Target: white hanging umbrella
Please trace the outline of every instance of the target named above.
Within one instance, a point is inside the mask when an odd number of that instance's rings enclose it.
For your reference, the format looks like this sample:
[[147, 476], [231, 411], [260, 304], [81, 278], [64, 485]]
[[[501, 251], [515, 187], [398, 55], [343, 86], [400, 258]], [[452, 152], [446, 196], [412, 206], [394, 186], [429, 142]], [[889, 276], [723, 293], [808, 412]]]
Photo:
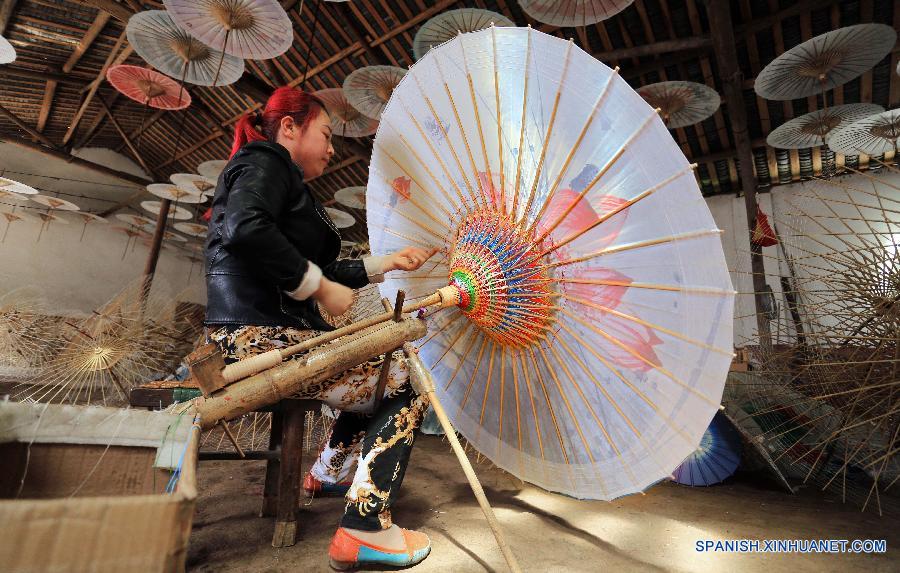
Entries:
[[197, 171], [200, 175], [216, 181], [221, 172], [227, 164], [227, 160], [211, 160], [198, 164]]
[[363, 137], [372, 135], [377, 131], [378, 121], [364, 115], [350, 104], [346, 98], [341, 88], [329, 88], [317, 91], [313, 94], [324, 103], [329, 114], [334, 135], [342, 137]]
[[207, 233], [208, 229], [207, 225], [184, 222], [174, 223], [174, 228], [178, 231], [192, 237], [205, 237]]
[[203, 175], [184, 173], [178, 173], [170, 176], [171, 182], [184, 192], [202, 196], [204, 199], [214, 193], [216, 183], [216, 179], [202, 176]]
[[897, 152], [897, 143], [900, 136], [900, 109], [894, 109], [875, 114], [842, 127], [832, 134], [829, 144], [834, 151], [846, 155], [856, 155], [863, 154], [875, 156], [891, 151]]
[[4, 177], [0, 177], [0, 191], [8, 192], [20, 195], [33, 195], [38, 194], [38, 190], [23, 183], [9, 179]]
[[345, 78], [343, 85], [344, 95], [349, 103], [365, 116], [375, 119], [379, 118], [394, 89], [406, 73], [405, 69], [393, 66], [380, 66], [369, 66], [355, 70]]
[[80, 207], [76, 204], [66, 200], [55, 197], [39, 194], [35, 194], [28, 197], [30, 200], [51, 209], [55, 209], [71, 211], [79, 211]]
[[334, 224], [336, 228], [348, 228], [353, 226], [356, 222], [355, 218], [345, 211], [333, 208], [327, 207], [325, 209]]
[[669, 129], [679, 128], [698, 123], [712, 116], [719, 108], [721, 101], [719, 94], [713, 89], [707, 85], [694, 82], [680, 81], [666, 81], [640, 87], [637, 91], [653, 108], [660, 108], [663, 119]]
[[[172, 204], [170, 207], [168, 217], [177, 220], [188, 220], [192, 218], [191, 212], [179, 206]], [[145, 210], [156, 215], [160, 214], [162, 202], [158, 201], [141, 201], [141, 207]]]
[[163, 73], [184, 82], [204, 86], [221, 86], [233, 83], [241, 77], [244, 71], [244, 61], [228, 54], [222, 57], [222, 53], [210, 48], [176, 25], [168, 13], [162, 10], [150, 10], [137, 13], [130, 18], [126, 27], [128, 41], [140, 57]]
[[[716, 225], [702, 197], [689, 164], [657, 113], [611, 69], [568, 42], [528, 28], [494, 28], [460, 36], [427, 53], [407, 74], [384, 111], [373, 149], [367, 192], [367, 220], [373, 255], [383, 255], [409, 245], [440, 248], [442, 254], [417, 272], [390, 274], [381, 286], [383, 297], [404, 289], [407, 301], [421, 299], [450, 283], [460, 304], [428, 317], [430, 335], [420, 344], [420, 356], [435, 376], [438, 396], [454, 425], [474, 447], [500, 467], [533, 484], [580, 498], [611, 499], [643, 490], [667, 476], [696, 448], [719, 405], [732, 354], [733, 290]], [[430, 120], [440, 133], [425, 127]]]
[[860, 119], [868, 117], [884, 110], [881, 106], [874, 104], [847, 104], [819, 110], [794, 118], [778, 127], [768, 135], [766, 141], [769, 146], [779, 149], [803, 149], [826, 144], [835, 131]]
[[355, 186], [353, 187], [347, 187], [337, 191], [334, 196], [335, 200], [345, 206], [357, 209], [365, 209], [366, 186]]
[[293, 41], [293, 27], [289, 16], [276, 0], [162, 0], [174, 22], [211, 48], [238, 58], [262, 60], [278, 57], [288, 50]]
[[181, 186], [161, 183], [155, 183], [147, 186], [147, 191], [158, 197], [169, 200], [176, 203], [195, 204], [204, 202], [205, 198], [199, 192], [195, 193]]
[[413, 45], [413, 52], [416, 60], [421, 59], [427, 51], [453, 38], [460, 33], [476, 31], [490, 27], [492, 24], [499, 27], [504, 26], [514, 27], [515, 23], [505, 16], [492, 11], [476, 8], [462, 8], [442, 12], [433, 17], [420, 27], [414, 38]]
[[16, 60], [16, 52], [14, 48], [7, 39], [0, 35], [0, 65], [10, 63]]
[[540, 22], [561, 27], [580, 27], [598, 23], [617, 14], [632, 4], [634, 0], [518, 0], [520, 7], [531, 17]]

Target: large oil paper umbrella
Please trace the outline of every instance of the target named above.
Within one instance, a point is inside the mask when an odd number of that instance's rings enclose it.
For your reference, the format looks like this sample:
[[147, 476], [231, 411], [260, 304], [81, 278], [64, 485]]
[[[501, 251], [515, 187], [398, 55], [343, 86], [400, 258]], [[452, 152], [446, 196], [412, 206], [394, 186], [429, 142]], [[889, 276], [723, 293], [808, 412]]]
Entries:
[[178, 110], [190, 107], [191, 97], [178, 83], [167, 76], [156, 71], [137, 66], [123, 64], [110, 67], [106, 75], [107, 79], [114, 88], [127, 97], [149, 107], [166, 110]]
[[191, 84], [206, 86], [221, 86], [233, 83], [240, 78], [244, 70], [244, 63], [242, 59], [227, 55], [208, 47], [178, 26], [165, 10], [150, 10], [137, 13], [130, 18], [126, 27], [126, 32], [129, 43], [143, 59], [165, 74]]
[[850, 26], [827, 32], [804, 42], [779, 55], [762, 70], [755, 80], [754, 87], [757, 94], [766, 99], [775, 100], [789, 100], [819, 94], [850, 81], [872, 68], [892, 50], [896, 40], [896, 31], [889, 25], [868, 23]]
[[207, 225], [185, 222], [174, 223], [174, 228], [178, 231], [192, 237], [205, 237], [207, 233], [208, 229]]
[[[184, 208], [173, 204], [170, 208], [168, 217], [177, 220], [188, 220], [192, 218], [191, 212]], [[162, 207], [162, 202], [158, 201], [142, 201], [140, 205], [145, 210], [158, 216]]]
[[286, 52], [293, 42], [293, 27], [289, 16], [276, 0], [163, 0], [164, 5], [174, 21], [185, 30], [213, 49], [222, 51], [237, 58], [263, 60], [277, 57]]
[[325, 105], [329, 113], [334, 134], [343, 137], [363, 137], [372, 135], [377, 131], [378, 121], [364, 115], [350, 104], [346, 98], [341, 88], [328, 88], [313, 92]]
[[170, 180], [181, 190], [188, 193], [198, 195], [205, 198], [213, 193], [216, 185], [216, 180], [196, 174], [182, 173], [177, 173], [170, 176]]
[[769, 146], [780, 149], [803, 149], [823, 145], [829, 141], [831, 135], [837, 130], [856, 121], [873, 115], [884, 110], [880, 105], [859, 103], [841, 105], [815, 111], [793, 119], [783, 124], [771, 132], [767, 137], [766, 141]]
[[29, 199], [34, 202], [54, 210], [79, 211], [80, 207], [76, 204], [66, 200], [55, 197], [39, 194], [29, 195]]
[[405, 69], [393, 66], [378, 65], [364, 67], [356, 70], [347, 76], [343, 84], [344, 95], [349, 103], [364, 115], [375, 119], [379, 118], [395, 87], [406, 73]]
[[637, 91], [653, 108], [660, 108], [663, 119], [667, 126], [672, 129], [683, 127], [701, 122], [714, 114], [719, 107], [721, 102], [719, 94], [713, 89], [707, 85], [694, 82], [680, 81], [666, 81], [639, 87]]
[[492, 25], [514, 27], [515, 23], [501, 14], [487, 10], [475, 8], [461, 8], [442, 12], [433, 17], [420, 27], [414, 38], [413, 45], [414, 56], [417, 60], [423, 57], [428, 50], [453, 38], [461, 32], [470, 32], [485, 29]]
[[701, 440], [699, 447], [673, 472], [673, 481], [684, 485], [695, 486], [707, 486], [722, 482], [733, 474], [739, 466], [741, 458], [741, 439], [740, 435], [724, 415], [720, 411], [715, 416]]
[[373, 255], [383, 255], [408, 245], [440, 248], [442, 253], [417, 272], [390, 274], [381, 287], [385, 297], [401, 289], [415, 302], [450, 284], [458, 305], [428, 316], [430, 335], [420, 343], [420, 355], [437, 382], [437, 395], [458, 431], [496, 465], [537, 486], [581, 498], [610, 499], [637, 492], [667, 477], [699, 444], [719, 405], [732, 354], [733, 290], [717, 229], [688, 163], [659, 116], [620, 76], [570, 42], [526, 28], [494, 28], [461, 35], [426, 54], [402, 80], [385, 110], [374, 145], [367, 190], [367, 220]]
[[520, 7], [531, 17], [540, 22], [561, 27], [581, 27], [597, 23], [612, 17], [632, 4], [634, 0], [518, 0]]
[[13, 193], [20, 195], [33, 195], [38, 194], [38, 190], [26, 184], [4, 177], [0, 177], [0, 191]]
[[345, 211], [329, 207], [325, 207], [326, 211], [334, 224], [336, 228], [348, 228], [353, 226], [356, 222], [355, 218], [350, 214]]
[[7, 39], [0, 35], [0, 65], [10, 63], [16, 60], [16, 52], [14, 48]]
[[894, 109], [875, 114], [842, 127], [832, 134], [830, 145], [835, 152], [847, 155], [856, 155], [863, 154], [875, 156], [891, 151], [897, 154], [900, 135], [900, 109]]
[[155, 183], [147, 186], [147, 190], [152, 194], [163, 199], [167, 199], [175, 203], [180, 203], [195, 204], [205, 202], [205, 197], [199, 193], [195, 193], [187, 190], [183, 187], [177, 185], [160, 183]]

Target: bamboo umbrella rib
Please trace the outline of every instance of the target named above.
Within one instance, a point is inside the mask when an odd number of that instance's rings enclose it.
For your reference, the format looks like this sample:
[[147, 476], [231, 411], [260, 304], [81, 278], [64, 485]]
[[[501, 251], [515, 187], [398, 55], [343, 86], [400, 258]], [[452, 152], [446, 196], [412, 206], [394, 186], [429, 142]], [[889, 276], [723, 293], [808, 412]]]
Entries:
[[[477, 356], [474, 363], [474, 366], [470, 380], [466, 388], [463, 398], [460, 402], [456, 415], [460, 415], [466, 404], [472, 388], [475, 382], [477, 375], [482, 363], [482, 358], [489, 339], [487, 336], [483, 336], [481, 345]], [[491, 340], [492, 345], [495, 343]]]
[[[439, 190], [442, 193], [448, 204], [452, 205], [454, 209], [461, 210], [461, 208], [438, 180], [426, 162], [423, 161], [421, 157], [412, 145], [411, 145], [403, 134], [396, 132], [398, 136], [406, 148], [413, 156], [418, 164], [423, 168]], [[449, 210], [444, 207], [443, 203], [436, 199], [426, 186], [422, 185], [420, 181], [411, 173], [406, 168], [404, 164], [396, 159], [385, 147], [385, 153], [413, 182], [429, 196], [436, 205], [452, 219], [453, 218]]]
[[540, 453], [542, 461], [545, 461], [544, 447], [540, 428], [540, 424], [531, 388], [530, 378], [528, 372], [525, 360], [522, 355], [525, 352], [523, 351], [517, 355], [522, 369], [523, 378], [531, 407]]
[[545, 385], [543, 381], [543, 377], [540, 372], [533, 346], [529, 346], [528, 350], [531, 358], [531, 362], [534, 369], [535, 377], [540, 386], [547, 405], [547, 408], [551, 417], [563, 458], [566, 464], [570, 464], [569, 457], [566, 450], [557, 418], [556, 414]]
[[699, 347], [731, 357], [734, 357], [734, 352], [730, 349], [719, 348], [708, 344], [696, 339], [689, 337], [657, 324], [642, 319], [580, 298], [563, 294], [562, 296], [567, 299], [582, 305], [609, 313], [613, 315], [636, 323], [666, 334]]
[[524, 74], [523, 103], [520, 125], [520, 136], [518, 146], [519, 151], [516, 156], [516, 171], [515, 182], [512, 190], [513, 192], [512, 217], [517, 217], [517, 205], [519, 193], [521, 177], [522, 158], [525, 154], [522, 152], [524, 140], [526, 121], [526, 113], [528, 102], [529, 72], [529, 68], [531, 53], [532, 30], [529, 24], [528, 28], [526, 48], [524, 56], [525, 60]]
[[[541, 207], [529, 228], [529, 232], [541, 219], [545, 211], [563, 176], [568, 169], [569, 165], [580, 147], [586, 134], [605, 99], [614, 78], [618, 76], [618, 65], [608, 77], [605, 84], [580, 132], [562, 165], [543, 202]], [[566, 216], [571, 211], [583, 195], [580, 196], [566, 212]], [[537, 238], [535, 242], [540, 242], [549, 232], [549, 231]]]
[[[527, 202], [523, 210], [521, 219], [519, 219], [519, 224], [523, 224], [531, 208], [540, 178], [550, 139], [553, 133], [553, 129], [555, 125], [562, 90], [569, 67], [571, 50], [574, 43], [571, 38], [568, 42], [561, 75], [554, 101], [546, 132], [543, 138], [541, 151]], [[524, 106], [528, 102], [522, 102]]]
[[[444, 231], [446, 236], [451, 234], [450, 228], [447, 222], [439, 219], [428, 209], [424, 207], [411, 195], [407, 200], [424, 214], [428, 218], [437, 224]], [[388, 186], [392, 185], [386, 177], [382, 179]], [[387, 207], [383, 202], [381, 205]], [[448, 211], [447, 213], [448, 217], [450, 215]], [[397, 210], [401, 212], [401, 209]]]
[[[403, 211], [397, 208], [394, 212], [418, 227], [437, 238], [441, 243], [445, 237], [420, 221], [403, 212]], [[386, 209], [391, 209], [390, 206], [380, 201], [374, 201], [372, 202]]]
[[507, 345], [500, 345], [500, 380], [498, 424], [497, 437], [497, 455], [499, 458], [500, 448], [503, 442], [503, 423], [504, 409], [505, 391], [506, 359]]
[[443, 391], [447, 391], [461, 368], [464, 363], [469, 353], [474, 346], [478, 338], [479, 331], [476, 328], [472, 333], [471, 340], [459, 361], [451, 376], [445, 386]]
[[712, 230], [703, 230], [684, 233], [667, 237], [635, 242], [614, 247], [610, 247], [582, 256], [558, 261], [544, 265], [548, 268], [567, 265], [585, 261], [607, 255], [614, 254], [626, 251], [661, 245], [706, 236], [721, 234], [721, 230], [716, 229]]
[[385, 228], [384, 232], [393, 235], [399, 238], [413, 242], [424, 246], [427, 248], [432, 248], [433, 244], [429, 243], [424, 239], [407, 235], [400, 233], [393, 229], [389, 228]]
[[671, 285], [648, 283], [637, 283], [633, 282], [596, 279], [561, 278], [556, 281], [561, 283], [584, 284], [644, 289], [656, 290], [672, 292], [681, 292], [693, 294], [724, 295], [731, 295], [736, 293], [734, 291], [730, 291], [708, 287], [691, 286]]
[[[562, 385], [554, 369], [548, 367], [547, 369], [551, 376], [561, 397], [584, 447], [584, 451], [591, 463], [596, 463], [590, 447], [587, 441], [572, 407], [563, 390]], [[551, 364], [542, 345], [538, 345], [538, 348], [544, 361], [545, 366]], [[536, 357], [532, 348], [532, 357], [536, 362]], [[549, 404], [549, 394], [548, 396], [548, 406]]]
[[490, 357], [489, 358], [489, 365], [483, 398], [481, 412], [479, 418], [479, 425], [478, 430], [480, 430], [483, 425], [485, 412], [486, 412], [487, 400], [490, 390], [491, 383], [493, 379], [495, 354], [498, 345], [492, 340]]
[[[495, 101], [498, 149], [500, 188], [500, 206], [502, 215], [506, 216], [506, 198], [503, 145], [502, 118], [499, 84], [499, 72], [497, 64], [497, 58], [496, 35], [495, 27], [491, 25], [492, 47], [492, 56]], [[484, 161], [489, 164], [486, 156]]]
[[[516, 367], [516, 360], [511, 359], [510, 361], [514, 385], [514, 394], [516, 413], [517, 443], [518, 445], [517, 451], [522, 453], [523, 449], [519, 396], [519, 392], [518, 371]], [[513, 357], [517, 356], [517, 350], [511, 350]], [[521, 463], [521, 456], [520, 458], [520, 465]]]
[[423, 347], [434, 339], [438, 335], [443, 333], [449, 328], [458, 320], [465, 315], [459, 314], [455, 314], [446, 323], [439, 325], [431, 335], [426, 338], [426, 340], [419, 345], [420, 348]]

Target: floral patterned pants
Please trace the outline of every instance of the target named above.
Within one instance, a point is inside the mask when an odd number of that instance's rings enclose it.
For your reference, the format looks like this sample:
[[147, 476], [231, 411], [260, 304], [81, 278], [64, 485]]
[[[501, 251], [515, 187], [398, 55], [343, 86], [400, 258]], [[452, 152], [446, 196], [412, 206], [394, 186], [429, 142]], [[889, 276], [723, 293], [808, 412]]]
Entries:
[[[320, 454], [311, 471], [319, 481], [334, 483], [346, 477], [354, 459], [358, 456], [357, 470], [346, 498], [347, 503], [341, 525], [349, 528], [373, 531], [391, 527], [390, 508], [399, 491], [410, 456], [415, 434], [421, 423], [428, 406], [427, 398], [416, 394], [410, 386], [406, 361], [401, 351], [393, 355], [384, 395], [377, 411], [372, 412], [374, 393], [385, 355], [378, 356], [327, 380], [310, 386], [294, 396], [298, 398], [318, 399], [341, 411], [334, 425], [328, 444]], [[209, 332], [208, 338], [219, 345], [227, 364], [274, 349], [293, 345], [324, 333], [316, 331], [281, 327], [255, 326], [224, 326]]]

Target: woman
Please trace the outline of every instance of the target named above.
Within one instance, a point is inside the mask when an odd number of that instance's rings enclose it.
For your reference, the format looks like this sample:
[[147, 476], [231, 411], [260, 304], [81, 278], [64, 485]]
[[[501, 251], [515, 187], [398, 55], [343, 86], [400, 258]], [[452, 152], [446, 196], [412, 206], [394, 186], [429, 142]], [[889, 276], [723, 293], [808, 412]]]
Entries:
[[[353, 301], [353, 289], [381, 280], [385, 271], [418, 269], [434, 252], [410, 247], [392, 255], [356, 260], [336, 260], [340, 247], [340, 236], [321, 204], [312, 195], [304, 180], [321, 175], [333, 154], [330, 119], [324, 105], [314, 97], [297, 89], [282, 87], [271, 95], [262, 114], [245, 116], [237, 123], [231, 159], [217, 181], [206, 248], [208, 303], [206, 321], [210, 339], [221, 347], [227, 364], [278, 347], [291, 345], [333, 329], [320, 316], [316, 302], [334, 317], [346, 313]], [[412, 565], [424, 559], [430, 551], [430, 540], [422, 533], [401, 529], [391, 523], [390, 508], [397, 495], [409, 458], [414, 434], [427, 408], [427, 399], [416, 395], [409, 385], [405, 362], [400, 354], [393, 362], [386, 390], [378, 410], [369, 416], [341, 414], [325, 454], [315, 463], [322, 479], [345, 472], [346, 461], [339, 454], [361, 446], [357, 472], [347, 496], [346, 510], [328, 551], [332, 567], [343, 569], [365, 564]], [[300, 397], [320, 399], [342, 410], [366, 412], [370, 408], [383, 356], [305, 390]]]

